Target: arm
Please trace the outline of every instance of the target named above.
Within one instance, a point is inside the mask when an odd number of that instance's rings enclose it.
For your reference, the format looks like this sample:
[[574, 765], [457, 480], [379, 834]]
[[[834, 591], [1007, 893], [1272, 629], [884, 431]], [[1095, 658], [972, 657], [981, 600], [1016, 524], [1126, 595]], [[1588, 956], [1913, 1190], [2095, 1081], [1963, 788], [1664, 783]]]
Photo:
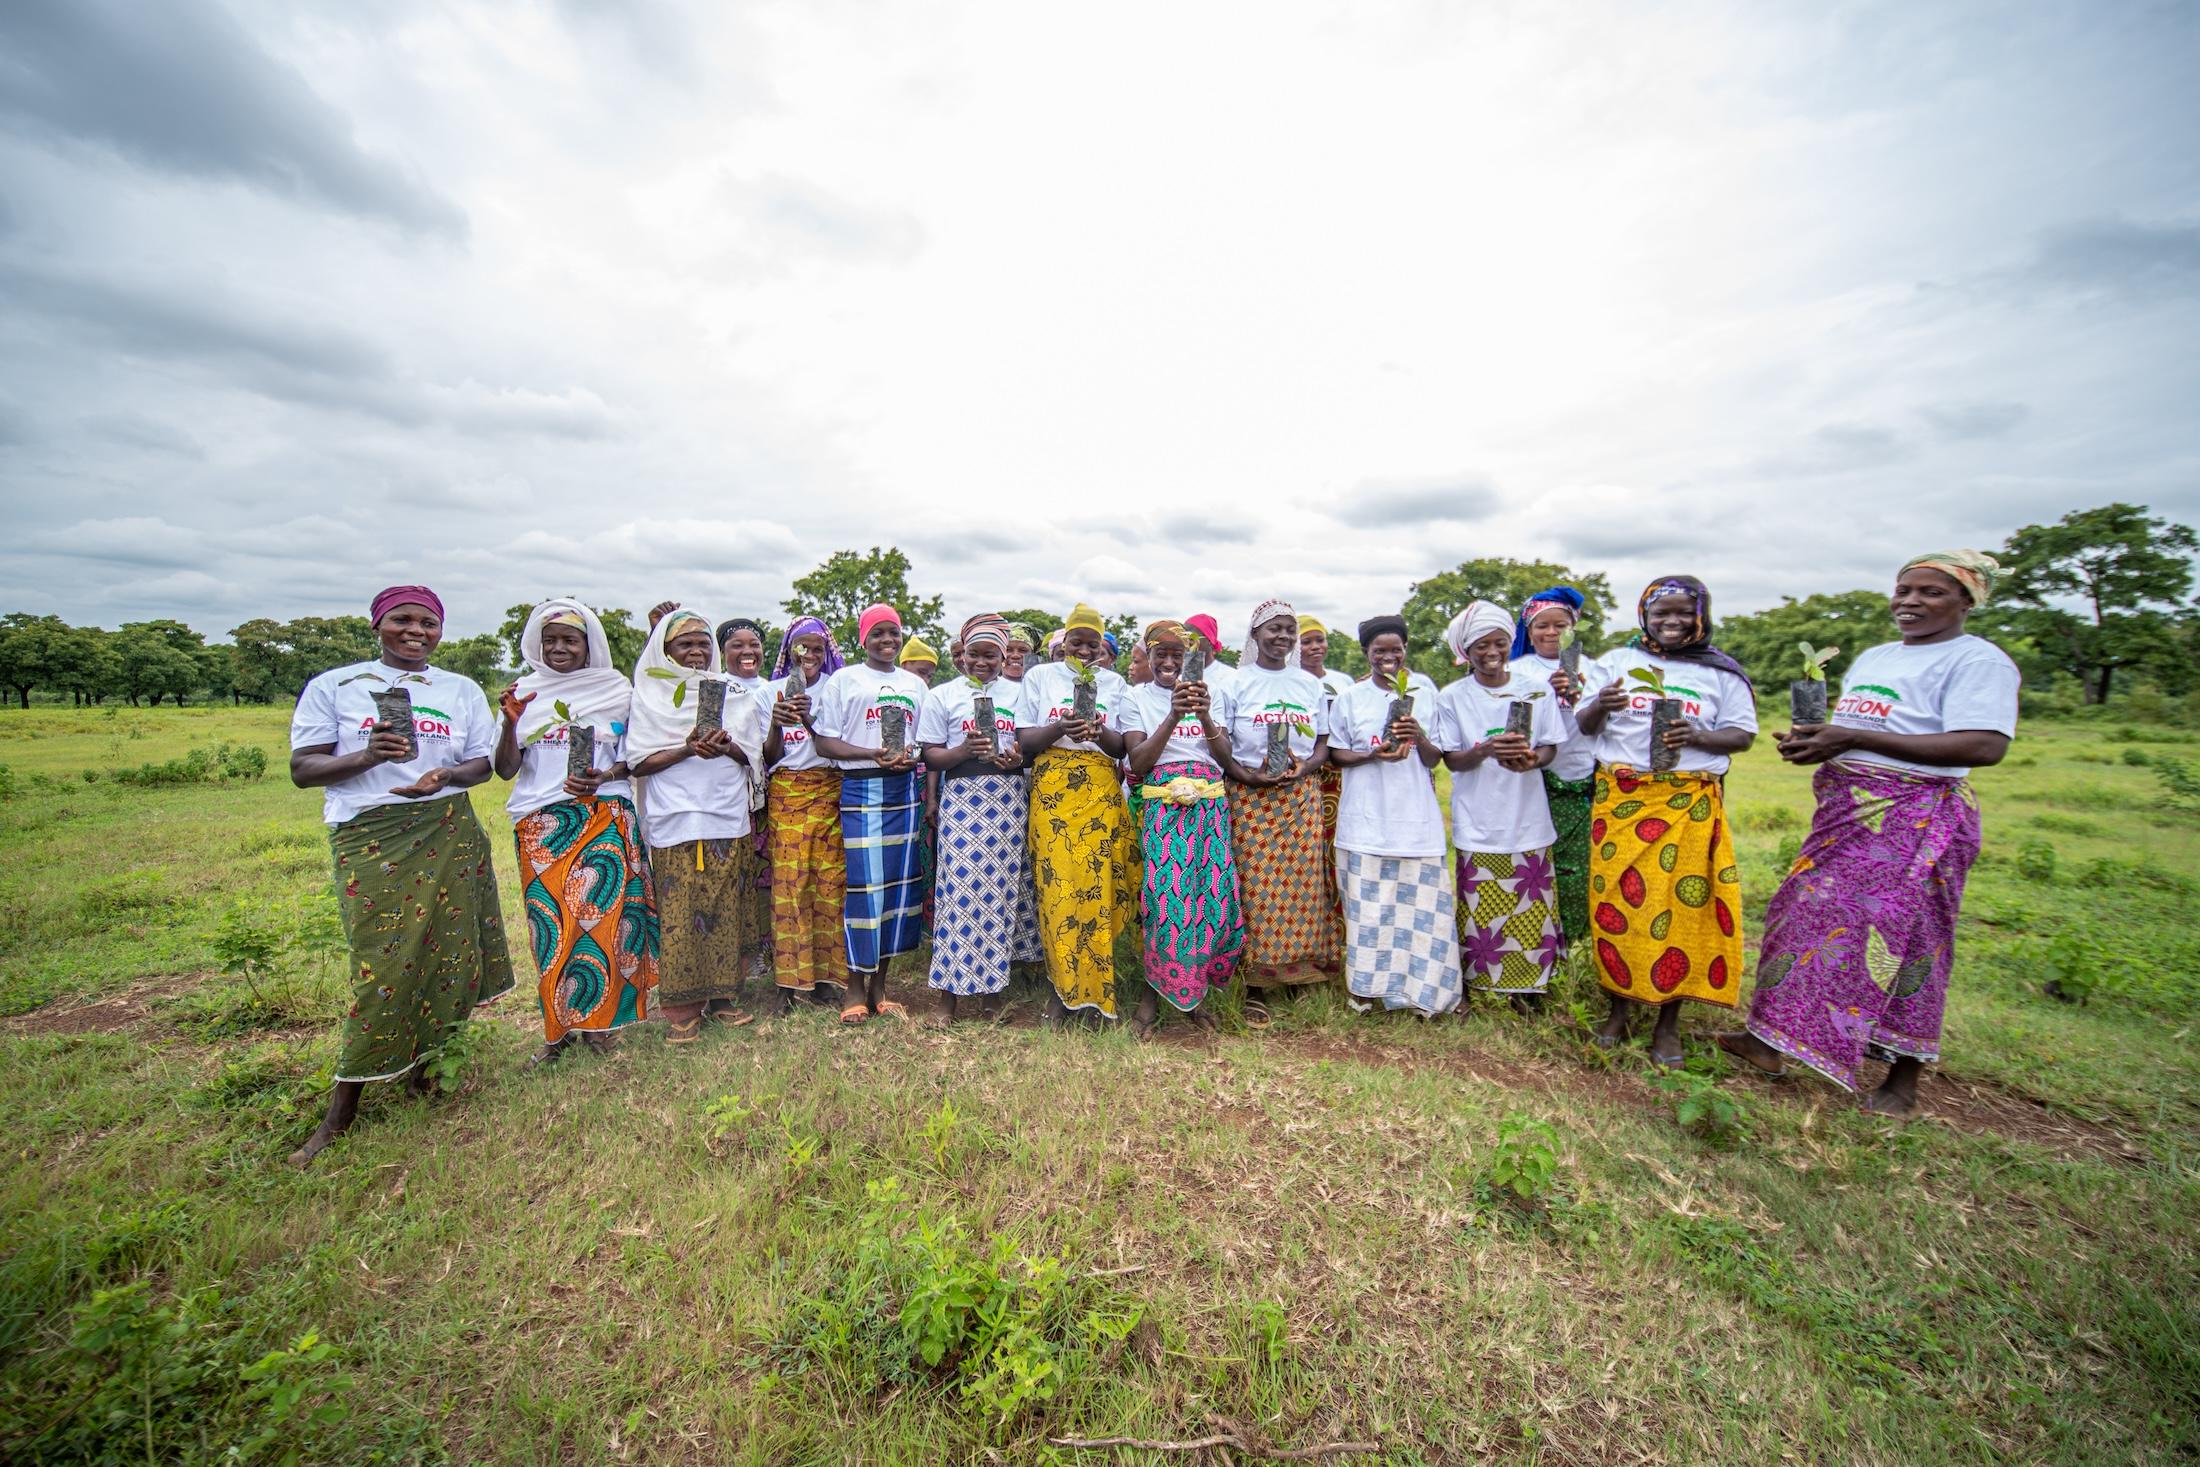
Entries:
[[384, 763], [403, 761], [407, 756], [407, 746], [402, 734], [384, 731], [378, 727], [365, 749], [349, 754], [337, 755], [334, 743], [298, 747], [291, 752], [289, 766], [294, 785], [300, 788], [323, 787], [341, 783]]
[[1867, 752], [1933, 767], [1992, 767], [2004, 758], [2011, 742], [2008, 736], [1989, 730], [1952, 731], [1935, 734], [1904, 734], [1827, 724], [1773, 735], [1782, 760], [1803, 766], [1823, 763], [1851, 751]]
[[532, 693], [523, 698], [517, 696], [517, 684], [505, 687], [499, 695], [500, 710], [504, 715], [492, 761], [496, 776], [509, 780], [515, 778], [522, 765], [524, 753], [518, 742], [517, 725], [525, 706], [532, 702], [536, 694]]
[[1583, 735], [1597, 736], [1611, 715], [1624, 709], [1628, 703], [1628, 695], [1617, 680], [1601, 687], [1594, 696], [1577, 704], [1575, 712], [1577, 725]]
[[631, 774], [638, 776], [646, 776], [660, 772], [688, 758], [703, 755], [702, 742], [708, 736], [692, 730], [682, 745], [650, 754], [631, 767]]

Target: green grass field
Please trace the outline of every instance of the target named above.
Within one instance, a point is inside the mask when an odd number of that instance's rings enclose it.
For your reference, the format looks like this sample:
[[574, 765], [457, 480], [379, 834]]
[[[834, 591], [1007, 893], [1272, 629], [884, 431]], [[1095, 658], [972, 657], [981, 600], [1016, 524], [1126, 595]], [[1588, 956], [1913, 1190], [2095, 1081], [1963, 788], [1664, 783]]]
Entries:
[[[1530, 1019], [1489, 1004], [1437, 1026], [1356, 1017], [1317, 995], [1264, 1031], [1137, 1045], [1121, 1034], [835, 1025], [811, 1012], [665, 1050], [652, 1024], [604, 1055], [531, 1071], [532, 983], [480, 1015], [446, 1098], [420, 1103], [375, 1086], [358, 1127], [307, 1174], [281, 1164], [317, 1119], [343, 1001], [318, 797], [282, 778], [286, 710], [0, 712], [0, 1136], [0, 1456], [13, 1461], [1202, 1462], [1220, 1454], [1052, 1446], [1056, 1438], [1241, 1439], [1276, 1451], [1364, 1441], [1376, 1462], [2171, 1462], [2200, 1455], [2200, 965], [2193, 823], [2165, 806], [2152, 758], [2200, 758], [2200, 743], [2104, 741], [2098, 727], [2027, 727], [2007, 766], [1980, 775], [1988, 854], [1973, 874], [1942, 1066], [1915, 1124], [1877, 1122], [1822, 1083], [1726, 1075], [1703, 1037], [1721, 1018], [1688, 1015], [1700, 1075], [1675, 1094], [1652, 1085], [1639, 1047], [1612, 1063], [1586, 1047], [1568, 1002]], [[1779, 845], [1807, 828], [1807, 779], [1759, 749], [1730, 781], [1751, 918], [1772, 893]], [[226, 743], [267, 751], [264, 779], [120, 785], [113, 772]], [[219, 970], [223, 924], [287, 944], [255, 988]], [[514, 953], [526, 952], [497, 784], [474, 794], [498, 841]], [[2082, 1008], [2042, 997], [2045, 978], [2095, 987]]]

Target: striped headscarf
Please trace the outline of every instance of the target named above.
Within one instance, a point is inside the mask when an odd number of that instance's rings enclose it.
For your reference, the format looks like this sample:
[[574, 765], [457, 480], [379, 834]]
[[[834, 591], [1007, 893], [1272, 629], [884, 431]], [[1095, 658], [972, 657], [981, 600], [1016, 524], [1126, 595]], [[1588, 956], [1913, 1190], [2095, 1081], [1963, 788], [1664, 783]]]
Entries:
[[1297, 615], [1293, 606], [1279, 598], [1270, 598], [1258, 604], [1252, 614], [1246, 639], [1241, 650], [1241, 665], [1249, 669], [1257, 664], [1256, 635], [1260, 627], [1269, 621], [1284, 616], [1291, 617], [1296, 625]]
[[966, 620], [960, 632], [960, 642], [966, 654], [973, 646], [991, 644], [1005, 653], [1011, 636], [1011, 624], [997, 614], [981, 613]]
[[1938, 571], [1957, 581], [1974, 609], [1986, 606], [1995, 583], [2003, 569], [1994, 557], [1978, 551], [1958, 549], [1932, 552], [1910, 559], [1901, 568], [1903, 572], [1920, 566]]

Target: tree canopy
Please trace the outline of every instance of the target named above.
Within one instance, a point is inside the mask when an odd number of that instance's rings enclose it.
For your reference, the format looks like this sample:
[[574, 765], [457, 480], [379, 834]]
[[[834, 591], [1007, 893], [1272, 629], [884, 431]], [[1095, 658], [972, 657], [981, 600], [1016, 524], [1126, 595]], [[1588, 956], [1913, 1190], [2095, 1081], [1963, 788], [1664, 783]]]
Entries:
[[781, 603], [788, 617], [815, 615], [832, 628], [835, 639], [847, 656], [858, 651], [856, 632], [861, 613], [873, 604], [886, 603], [900, 611], [906, 630], [932, 643], [945, 657], [944, 598], [938, 596], [920, 597], [911, 590], [907, 579], [912, 566], [906, 554], [895, 547], [873, 547], [864, 556], [849, 550], [836, 550], [826, 561], [792, 583], [793, 595]]
[[[2198, 610], [2189, 601], [2200, 538], [2191, 527], [2149, 515], [2145, 506], [2117, 503], [2066, 514], [2052, 526], [2027, 525], [2011, 535], [2003, 558], [2006, 574], [1999, 593], [2012, 605], [2008, 619], [2055, 668], [2079, 680], [2090, 703], [2106, 702], [2118, 671], [2153, 668], [2180, 686], [2191, 680], [2189, 655]], [[2076, 611], [2057, 603], [2078, 602]]]
[[1457, 675], [1453, 660], [1441, 637], [1451, 618], [1476, 599], [1490, 601], [1513, 615], [1535, 593], [1557, 585], [1570, 585], [1584, 594], [1584, 606], [1577, 626], [1585, 656], [1599, 655], [1610, 643], [1604, 629], [1615, 603], [1607, 578], [1601, 573], [1579, 573], [1559, 563], [1490, 557], [1468, 560], [1457, 567], [1411, 585], [1402, 613], [1408, 625], [1411, 666], [1444, 684]]
[[1782, 604], [1762, 612], [1721, 618], [1713, 630], [1716, 643], [1743, 663], [1761, 689], [1776, 689], [1803, 675], [1799, 642], [1808, 641], [1816, 648], [1837, 647], [1839, 654], [1826, 665], [1826, 678], [1836, 683], [1860, 651], [1897, 638], [1886, 593], [1861, 590], [1783, 599]]

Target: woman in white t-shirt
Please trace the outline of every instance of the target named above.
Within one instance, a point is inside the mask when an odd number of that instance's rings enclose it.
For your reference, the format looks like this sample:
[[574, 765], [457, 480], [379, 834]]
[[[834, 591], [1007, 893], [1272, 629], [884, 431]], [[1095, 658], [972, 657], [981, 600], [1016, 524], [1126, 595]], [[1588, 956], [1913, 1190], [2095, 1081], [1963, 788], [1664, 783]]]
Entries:
[[1197, 634], [1171, 619], [1151, 622], [1143, 632], [1151, 678], [1130, 689], [1140, 736], [1127, 753], [1142, 857], [1143, 974], [1147, 985], [1132, 1024], [1141, 1038], [1150, 1033], [1158, 1019], [1157, 997], [1211, 1029], [1212, 1016], [1201, 1006], [1210, 993], [1228, 984], [1243, 951], [1245, 932], [1223, 770], [1228, 758], [1228, 731], [1206, 683], [1181, 680], [1185, 656]]
[[[754, 804], [750, 840], [756, 851], [757, 872], [743, 900], [752, 911], [743, 918], [745, 930], [759, 931], [763, 936], [749, 951], [749, 977], [762, 983], [771, 981], [773, 965], [773, 900], [770, 855], [768, 783], [767, 771], [751, 771], [751, 777], [764, 793], [764, 801]], [[765, 654], [764, 627], [752, 618], [737, 616], [718, 623], [715, 633], [730, 694], [757, 698], [768, 730], [771, 702], [764, 664]]]
[[[1036, 926], [1052, 988], [1046, 1019], [1056, 1025], [1072, 1012], [1091, 1011], [1115, 1019], [1115, 945], [1133, 916], [1132, 838], [1116, 762], [1142, 726], [1128, 687], [1106, 657], [1103, 620], [1095, 609], [1080, 602], [1064, 622], [1061, 660], [1032, 667], [1022, 682], [1015, 712], [1023, 752], [1033, 762], [1028, 811], [1028, 847], [1034, 870], [1038, 909]], [[1090, 716], [1077, 714], [1081, 689], [1090, 701]]]
[[[1298, 665], [1322, 685], [1325, 695], [1325, 716], [1335, 705], [1336, 698], [1355, 685], [1352, 676], [1326, 667], [1331, 631], [1317, 616], [1300, 615]], [[1337, 896], [1336, 840], [1343, 779], [1342, 770], [1333, 758], [1317, 771], [1322, 803], [1324, 868], [1324, 882], [1333, 897]], [[1339, 913], [1343, 915], [1340, 898]]]
[[[753, 955], [767, 938], [768, 923], [753, 896], [765, 865], [753, 842], [753, 809], [760, 804], [767, 714], [759, 698], [734, 690], [724, 678], [711, 622], [693, 609], [672, 610], [653, 627], [635, 669], [626, 752], [642, 790], [642, 827], [656, 888], [663, 954], [658, 995], [672, 1045], [694, 1044], [707, 1020], [720, 1019], [739, 1027], [752, 1021], [739, 1005]], [[699, 710], [706, 695], [723, 701], [719, 728], [700, 727]]]
[[[846, 861], [840, 814], [841, 772], [818, 752], [808, 724], [818, 696], [845, 664], [828, 624], [813, 616], [795, 617], [784, 634], [772, 675], [762, 694], [770, 703], [772, 722], [764, 749], [770, 771], [767, 826], [772, 887], [773, 969], [783, 1013], [797, 1002], [818, 1001], [818, 988], [841, 990], [849, 985], [845, 937]], [[790, 693], [790, 680], [799, 673], [802, 690]]]
[[[514, 781], [505, 803], [512, 822], [546, 1041], [533, 1058], [538, 1065], [560, 1057], [575, 1034], [594, 1046], [605, 1044], [611, 1032], [647, 1018], [649, 998], [659, 979], [659, 917], [623, 748], [633, 694], [630, 679], [611, 667], [608, 641], [598, 615], [578, 601], [556, 597], [533, 608], [524, 624], [519, 645], [527, 668], [499, 697], [503, 717], [493, 757], [497, 776]], [[588, 757], [575, 768], [580, 738], [587, 740]]]
[[929, 986], [942, 996], [936, 1024], [955, 1020], [960, 998], [977, 997], [986, 1016], [993, 1016], [1010, 981], [1011, 947], [1007, 938], [1016, 914], [1018, 877], [1026, 864], [1026, 801], [1014, 706], [1018, 687], [998, 677], [1008, 641], [1006, 621], [986, 613], [966, 621], [960, 641], [966, 674], [927, 692], [914, 734], [929, 768], [942, 782], [937, 829], [943, 861], [934, 890]]
[[[1638, 635], [1584, 669], [1584, 691], [1575, 716], [1582, 732], [1595, 740], [1597, 786], [1592, 811], [1591, 920], [1601, 983], [1611, 998], [1611, 1013], [1594, 1037], [1607, 1049], [1625, 1041], [1638, 1004], [1657, 1008], [1649, 1055], [1655, 1066], [1677, 1068], [1684, 1059], [1678, 1025], [1680, 999], [1731, 1008], [1736, 1002], [1743, 957], [1739, 873], [1724, 812], [1723, 779], [1732, 755], [1748, 749], [1757, 731], [1753, 686], [1739, 663], [1712, 643], [1711, 595], [1696, 578], [1678, 574], [1653, 581], [1638, 599]], [[1649, 768], [1655, 704], [1661, 688], [1679, 716], [1664, 726], [1663, 743], [1678, 759], [1669, 772]]]
[[[1334, 977], [1341, 967], [1341, 926], [1332, 887], [1325, 883], [1320, 786], [1315, 774], [1327, 761], [1326, 689], [1298, 665], [1298, 620], [1291, 605], [1272, 598], [1254, 609], [1236, 675], [1221, 688], [1221, 707], [1232, 745], [1229, 763], [1231, 818], [1246, 921], [1246, 1016], [1256, 1027], [1267, 1020], [1266, 996]], [[1270, 769], [1272, 749], [1283, 762], [1279, 770]]]
[[880, 603], [862, 613], [857, 627], [864, 660], [845, 667], [824, 685], [814, 704], [809, 730], [820, 752], [841, 767], [840, 813], [847, 871], [844, 930], [849, 969], [863, 984], [860, 998], [852, 985], [840, 1014], [843, 1024], [860, 1024], [879, 1014], [907, 1018], [906, 1006], [884, 997], [891, 960], [915, 951], [922, 937], [923, 895], [920, 831], [923, 809], [916, 722], [928, 690], [920, 679], [897, 666], [904, 633], [899, 612]]
[[1551, 764], [1542, 770], [1541, 777], [1555, 834], [1551, 849], [1561, 930], [1568, 949], [1590, 938], [1588, 888], [1595, 757], [1592, 740], [1580, 732], [1573, 710], [1581, 692], [1579, 680], [1566, 672], [1562, 655], [1566, 634], [1574, 629], [1586, 599], [1577, 588], [1554, 585], [1526, 601], [1516, 621], [1510, 667], [1548, 687], [1558, 706], [1563, 735]]
[[1791, 1056], [1852, 1091], [1859, 1087], [1865, 1058], [1888, 1061], [1887, 1078], [1864, 1102], [1871, 1111], [1903, 1117], [1915, 1111], [1921, 1067], [1937, 1058], [1964, 883], [1981, 841], [1980, 813], [1967, 774], [2002, 760], [2013, 737], [2018, 709], [2019, 671], [1998, 647], [1964, 630], [1969, 611], [1986, 604], [1999, 565], [1981, 552], [1958, 550], [1920, 556], [1899, 572], [1890, 605], [1901, 640], [1868, 649], [1847, 669], [1842, 697], [1825, 725], [1800, 727], [1775, 736], [1782, 759], [1815, 768], [1816, 814], [1800, 856], [1768, 908], [1746, 1034], [1721, 1037], [1728, 1050], [1760, 1070], [1777, 1073]]
[[430, 666], [429, 659], [443, 637], [443, 606], [435, 592], [417, 585], [389, 587], [374, 598], [369, 616], [382, 648], [378, 658], [321, 673], [301, 691], [290, 729], [290, 776], [297, 787], [322, 789], [354, 989], [326, 1116], [317, 1131], [289, 1160], [303, 1166], [353, 1123], [366, 1082], [404, 1077], [417, 1093], [431, 1088], [423, 1069], [476, 1007], [513, 987], [488, 841], [463, 791], [490, 778], [493, 723], [485, 696], [473, 680]]
[[[1554, 696], [1546, 684], [1508, 666], [1514, 618], [1492, 602], [1473, 601], [1444, 633], [1455, 660], [1470, 669], [1437, 697], [1436, 736], [1452, 774], [1451, 796], [1456, 866], [1456, 917], [1467, 985], [1478, 991], [1507, 995], [1521, 1008], [1532, 1007], [1546, 991], [1562, 949], [1551, 848], [1555, 835], [1540, 778], [1564, 732]], [[1512, 728], [1519, 707], [1527, 709], [1527, 732]]]
[[1330, 704], [1330, 758], [1343, 774], [1335, 837], [1337, 872], [1342, 902], [1348, 991], [1359, 999], [1432, 1017], [1457, 1007], [1462, 996], [1452, 883], [1445, 862], [1445, 831], [1431, 771], [1443, 754], [1432, 732], [1437, 716], [1434, 699], [1409, 696], [1403, 711], [1396, 708], [1395, 678], [1407, 659], [1406, 624], [1402, 616], [1386, 615], [1363, 621], [1357, 630], [1373, 674], [1368, 683], [1347, 683]]

